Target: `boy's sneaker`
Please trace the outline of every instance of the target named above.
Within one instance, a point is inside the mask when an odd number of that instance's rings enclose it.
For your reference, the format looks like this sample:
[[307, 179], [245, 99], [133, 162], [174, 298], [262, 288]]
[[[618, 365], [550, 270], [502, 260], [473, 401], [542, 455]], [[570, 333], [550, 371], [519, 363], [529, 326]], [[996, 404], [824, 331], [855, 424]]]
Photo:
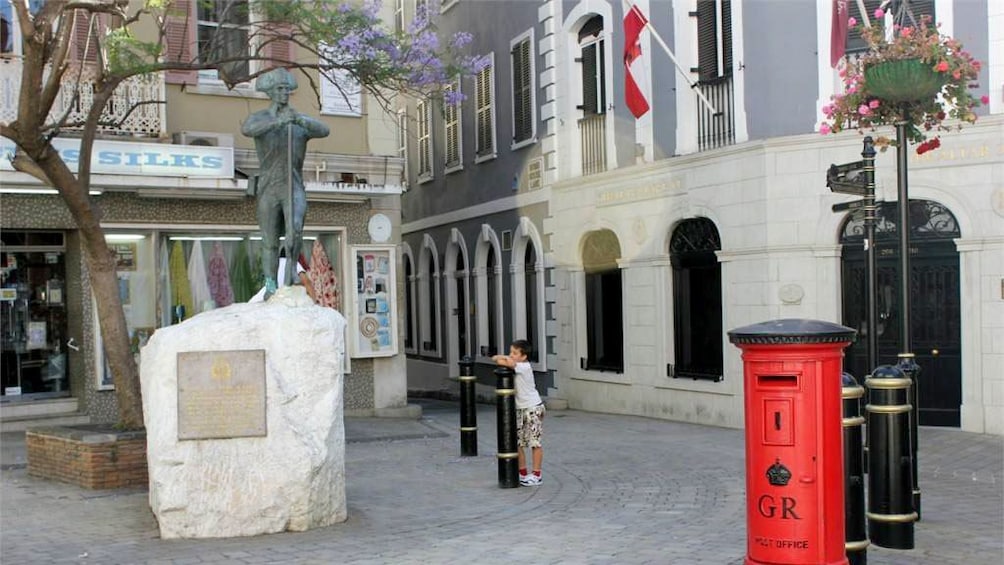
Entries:
[[542, 480], [541, 476], [536, 475], [532, 474], [528, 474], [528, 475], [520, 477], [520, 484], [523, 486], [536, 486], [541, 484]]

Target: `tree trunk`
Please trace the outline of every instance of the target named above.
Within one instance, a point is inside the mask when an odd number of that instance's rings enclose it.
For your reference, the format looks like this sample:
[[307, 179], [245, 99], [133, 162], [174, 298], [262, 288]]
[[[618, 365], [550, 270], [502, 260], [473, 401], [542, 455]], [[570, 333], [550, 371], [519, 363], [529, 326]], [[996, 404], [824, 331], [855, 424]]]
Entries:
[[[116, 258], [106, 242], [105, 235], [100, 225], [100, 211], [96, 209], [81, 181], [70, 172], [56, 151], [50, 147], [36, 151], [35, 161], [62, 196], [80, 231], [84, 256], [96, 304], [106, 361], [111, 372], [119, 407], [119, 426], [125, 429], [140, 429], [144, 427], [141, 392], [138, 370], [131, 348], [126, 321], [119, 294], [116, 270]], [[88, 298], [83, 296], [83, 303], [87, 308]]]

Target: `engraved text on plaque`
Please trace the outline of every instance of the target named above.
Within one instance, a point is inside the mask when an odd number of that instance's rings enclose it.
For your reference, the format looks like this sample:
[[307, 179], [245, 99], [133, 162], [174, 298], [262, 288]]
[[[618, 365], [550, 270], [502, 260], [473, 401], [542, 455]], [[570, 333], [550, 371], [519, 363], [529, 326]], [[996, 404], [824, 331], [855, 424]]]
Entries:
[[178, 376], [178, 440], [214, 439], [267, 436], [266, 416], [265, 350], [231, 350], [218, 351], [179, 352], [177, 364]]

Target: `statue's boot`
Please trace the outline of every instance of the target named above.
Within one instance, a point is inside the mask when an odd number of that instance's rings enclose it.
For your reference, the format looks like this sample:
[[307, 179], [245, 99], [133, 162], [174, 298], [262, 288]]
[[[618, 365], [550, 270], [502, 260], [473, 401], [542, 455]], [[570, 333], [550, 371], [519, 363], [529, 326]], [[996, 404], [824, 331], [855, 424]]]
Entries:
[[272, 278], [266, 278], [265, 283], [265, 290], [264, 299], [267, 300], [276, 292], [277, 288], [277, 283], [276, 279]]

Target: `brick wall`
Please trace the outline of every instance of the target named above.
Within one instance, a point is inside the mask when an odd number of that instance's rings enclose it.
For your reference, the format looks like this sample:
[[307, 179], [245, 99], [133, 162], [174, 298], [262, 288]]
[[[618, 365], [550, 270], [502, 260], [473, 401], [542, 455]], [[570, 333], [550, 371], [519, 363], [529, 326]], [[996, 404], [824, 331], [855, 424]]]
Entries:
[[148, 482], [145, 432], [111, 433], [89, 433], [71, 429], [44, 429], [40, 430], [29, 430], [26, 434], [29, 475], [73, 484], [90, 489], [110, 489], [132, 487], [146, 487]]

